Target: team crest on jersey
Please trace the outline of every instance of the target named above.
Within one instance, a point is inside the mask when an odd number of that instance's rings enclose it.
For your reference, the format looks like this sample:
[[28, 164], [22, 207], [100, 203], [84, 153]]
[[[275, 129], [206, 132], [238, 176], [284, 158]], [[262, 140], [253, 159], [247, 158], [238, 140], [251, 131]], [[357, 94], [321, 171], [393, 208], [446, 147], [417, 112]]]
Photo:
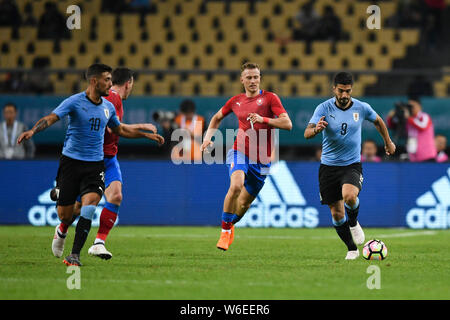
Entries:
[[259, 99], [258, 98], [256, 102], [258, 106], [261, 106], [263, 104], [263, 100], [264, 99], [260, 98]]
[[355, 122], [358, 122], [359, 118], [359, 113], [355, 112], [354, 114], [353, 112], [353, 117]]
[[104, 111], [105, 115], [108, 120], [109, 117], [109, 110], [105, 108]]

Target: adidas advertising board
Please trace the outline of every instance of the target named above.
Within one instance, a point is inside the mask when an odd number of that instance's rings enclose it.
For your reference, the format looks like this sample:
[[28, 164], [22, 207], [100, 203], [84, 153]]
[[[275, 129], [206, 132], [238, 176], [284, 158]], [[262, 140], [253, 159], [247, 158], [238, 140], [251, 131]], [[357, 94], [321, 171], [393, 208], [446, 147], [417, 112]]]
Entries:
[[[119, 215], [120, 225], [182, 225], [219, 226], [223, 207], [223, 201], [229, 186], [228, 168], [224, 165], [176, 165], [168, 161], [124, 161], [120, 162], [124, 179], [123, 192], [124, 196]], [[427, 163], [420, 164], [387, 162], [385, 163], [363, 163], [364, 184], [360, 197], [361, 204], [359, 220], [363, 227], [397, 227], [443, 229], [450, 227], [450, 168], [449, 164]], [[267, 176], [265, 185], [245, 216], [236, 226], [243, 227], [287, 227], [300, 228], [331, 227], [331, 220], [328, 206], [320, 204], [318, 181], [319, 162], [289, 162], [281, 161], [272, 165], [271, 174]], [[55, 205], [49, 196], [58, 167], [58, 161], [0, 161], [0, 224], [56, 225], [58, 221]], [[104, 203], [103, 199], [97, 209], [93, 224], [98, 226], [98, 218]]]
[[[58, 225], [60, 222], [55, 204], [55, 202], [51, 200], [50, 195], [51, 187], [40, 194], [37, 198], [38, 204], [31, 207], [28, 211], [28, 220], [31, 225], [38, 226], [43, 226], [47, 225], [54, 226]], [[101, 212], [105, 203], [104, 196], [100, 202], [96, 209], [95, 213], [92, 220], [92, 226], [95, 227], [99, 226], [99, 220]], [[76, 225], [77, 219], [72, 225]], [[117, 217], [116, 224], [119, 222]]]
[[437, 229], [446, 228], [450, 227], [450, 179], [449, 181], [450, 173], [450, 168], [447, 169], [447, 174], [441, 177], [432, 183], [430, 187], [431, 190], [427, 191], [417, 198], [415, 207], [409, 210], [406, 217], [406, 220], [408, 227], [416, 229], [424, 229], [422, 228]]
[[271, 166], [271, 174], [267, 176], [264, 186], [242, 220], [235, 226], [244, 227], [302, 227], [313, 228], [319, 225], [318, 210], [314, 207], [308, 205], [299, 187], [285, 161], [281, 161]]

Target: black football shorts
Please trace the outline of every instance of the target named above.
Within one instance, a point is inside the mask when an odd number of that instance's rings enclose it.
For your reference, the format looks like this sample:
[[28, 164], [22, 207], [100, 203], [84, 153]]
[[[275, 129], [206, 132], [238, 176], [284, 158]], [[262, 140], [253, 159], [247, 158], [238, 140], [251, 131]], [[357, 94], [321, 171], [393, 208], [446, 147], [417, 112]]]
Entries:
[[87, 193], [95, 192], [102, 196], [105, 189], [104, 176], [105, 166], [103, 160], [91, 162], [78, 160], [62, 155], [60, 161], [56, 180], [58, 188], [60, 189], [57, 205], [64, 206], [74, 204], [79, 194], [81, 196]]
[[362, 170], [362, 166], [360, 162], [356, 162], [347, 166], [330, 166], [321, 164], [319, 170], [319, 178], [320, 200], [322, 204], [330, 204], [343, 199], [342, 194], [342, 188], [343, 184], [350, 184], [356, 186], [361, 192], [363, 179]]

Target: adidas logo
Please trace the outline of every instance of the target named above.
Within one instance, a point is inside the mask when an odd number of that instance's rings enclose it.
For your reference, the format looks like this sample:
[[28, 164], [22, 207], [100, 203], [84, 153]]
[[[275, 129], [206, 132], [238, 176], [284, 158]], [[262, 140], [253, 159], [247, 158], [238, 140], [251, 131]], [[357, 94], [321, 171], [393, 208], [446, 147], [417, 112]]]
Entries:
[[314, 207], [308, 207], [305, 199], [301, 191], [285, 161], [281, 161], [272, 165], [270, 171], [275, 174], [267, 176], [264, 186], [255, 200], [243, 218], [236, 226], [243, 227], [302, 227], [313, 228], [319, 225], [318, 210]]
[[[38, 197], [38, 204], [31, 207], [28, 211], [28, 220], [31, 225], [36, 226], [43, 226], [47, 225], [54, 226], [58, 225], [60, 222], [56, 209], [55, 202], [51, 200], [50, 196], [50, 192], [52, 188], [51, 188], [41, 193]], [[102, 210], [105, 203], [104, 197], [102, 198], [99, 204], [93, 217], [92, 224], [93, 227], [99, 226], [99, 222], [100, 214]], [[73, 225], [75, 226], [77, 221], [75, 221]], [[116, 224], [118, 220], [117, 218]]]
[[428, 191], [416, 199], [416, 207], [409, 210], [406, 216], [406, 222], [409, 227], [418, 229], [425, 228], [435, 229], [442, 228], [448, 228], [450, 225], [450, 213], [448, 209], [450, 206], [450, 167], [447, 171], [447, 175], [440, 178], [431, 185], [431, 191]]

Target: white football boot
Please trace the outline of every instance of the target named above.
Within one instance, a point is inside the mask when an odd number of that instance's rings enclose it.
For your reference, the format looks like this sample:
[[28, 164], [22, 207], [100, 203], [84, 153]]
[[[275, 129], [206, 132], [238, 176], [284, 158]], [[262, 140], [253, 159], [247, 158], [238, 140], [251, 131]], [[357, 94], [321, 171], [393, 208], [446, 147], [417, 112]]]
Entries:
[[360, 245], [364, 244], [365, 239], [365, 235], [363, 230], [360, 225], [358, 221], [355, 227], [350, 227], [351, 234], [354, 241], [356, 245]]
[[359, 251], [358, 249], [353, 251], [348, 251], [346, 256], [345, 259], [346, 260], [353, 260], [359, 257]]
[[112, 254], [105, 248], [104, 244], [94, 244], [89, 248], [88, 253], [89, 255], [96, 256], [102, 259], [108, 260], [112, 258]]
[[65, 240], [67, 238], [63, 237], [60, 237], [59, 233], [58, 232], [59, 224], [57, 227], [56, 225], [54, 237], [52, 243], [52, 251], [54, 255], [54, 256], [59, 258], [63, 255]]

